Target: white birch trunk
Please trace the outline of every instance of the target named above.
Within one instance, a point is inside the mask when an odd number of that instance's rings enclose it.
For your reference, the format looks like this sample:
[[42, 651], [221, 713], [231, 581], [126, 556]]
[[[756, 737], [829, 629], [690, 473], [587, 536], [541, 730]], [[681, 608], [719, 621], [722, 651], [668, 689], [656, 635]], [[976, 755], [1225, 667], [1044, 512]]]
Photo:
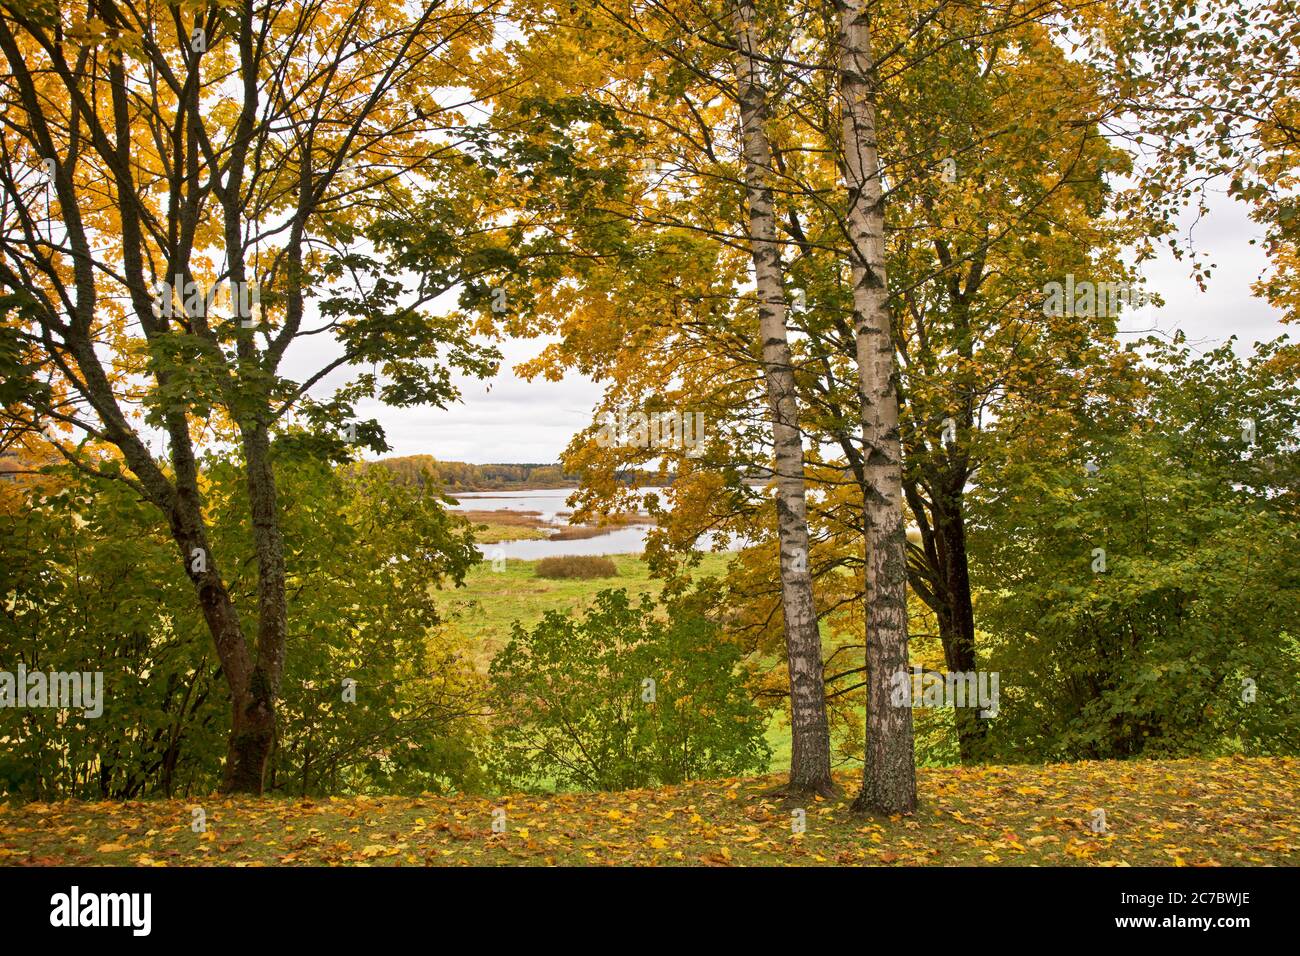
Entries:
[[846, 216], [852, 271], [854, 323], [866, 462], [864, 509], [866, 527], [867, 651], [867, 712], [863, 788], [854, 809], [891, 813], [910, 812], [916, 807], [915, 770], [911, 706], [891, 703], [891, 677], [908, 668], [906, 542], [902, 508], [902, 463], [891, 321], [886, 278], [883, 195], [877, 146], [870, 22], [864, 0], [839, 0], [843, 148], [849, 201]]
[[759, 62], [753, 0], [731, 0], [731, 11], [738, 54], [736, 68], [749, 233], [755, 270], [764, 377], [773, 430], [781, 584], [791, 703], [792, 749], [789, 792], [831, 794], [834, 788], [830, 772], [829, 734], [825, 698], [822, 650], [810, 570], [802, 439], [799, 427], [795, 380], [787, 334], [787, 305], [772, 188], [772, 153], [765, 127], [767, 97]]

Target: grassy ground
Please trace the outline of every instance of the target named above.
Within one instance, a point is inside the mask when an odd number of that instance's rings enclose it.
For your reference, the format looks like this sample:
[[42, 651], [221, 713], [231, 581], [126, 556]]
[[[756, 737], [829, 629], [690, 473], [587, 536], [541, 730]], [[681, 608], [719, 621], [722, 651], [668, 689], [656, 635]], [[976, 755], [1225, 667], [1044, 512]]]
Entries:
[[[494, 571], [490, 562], [478, 565], [468, 574], [464, 587], [440, 592], [439, 603], [446, 616], [456, 615], [457, 626], [473, 640], [478, 650], [486, 661], [508, 641], [513, 621], [519, 620], [527, 627], [535, 626], [547, 610], [580, 611], [590, 606], [595, 592], [607, 588], [624, 588], [635, 601], [642, 594], [658, 595], [662, 584], [651, 580], [647, 565], [636, 555], [611, 556], [619, 572], [616, 577], [588, 580], [557, 580], [540, 578], [535, 575], [536, 562], [507, 560], [502, 571]], [[705, 554], [701, 569], [701, 575], [722, 573], [729, 556], [724, 554]]]
[[[465, 587], [440, 592], [440, 604], [444, 613], [472, 642], [478, 659], [484, 668], [495, 654], [508, 642], [513, 621], [518, 620], [530, 628], [540, 621], [547, 610], [579, 611], [591, 605], [593, 596], [599, 589], [625, 588], [634, 601], [642, 594], [658, 595], [662, 584], [651, 579], [646, 564], [636, 555], [611, 555], [618, 570], [617, 577], [588, 580], [556, 580], [536, 577], [536, 561], [506, 561], [503, 571], [494, 571], [488, 563], [476, 566], [467, 577]], [[772, 752], [770, 770], [781, 773], [789, 767], [791, 746], [789, 726], [781, 717], [772, 717], [765, 737]], [[709, 553], [704, 555], [699, 575], [722, 575], [729, 555]]]
[[[479, 564], [468, 574], [463, 588], [439, 591], [439, 602], [445, 616], [470, 638], [479, 662], [485, 669], [492, 657], [509, 641], [513, 621], [518, 620], [526, 627], [532, 627], [541, 620], [546, 611], [580, 612], [591, 605], [594, 594], [603, 588], [625, 588], [635, 602], [641, 594], [658, 595], [662, 584], [651, 579], [647, 565], [636, 555], [612, 555], [618, 576], [592, 580], [555, 580], [536, 577], [536, 561], [507, 560], [502, 571], [493, 571], [490, 563]], [[767, 727], [766, 740], [772, 752], [769, 768], [773, 773], [788, 770], [791, 755], [790, 728], [782, 717], [774, 716]], [[698, 572], [702, 576], [724, 574], [730, 554], [705, 553]]]
[[[857, 781], [847, 774], [839, 778], [847, 797], [803, 807], [807, 831], [793, 833], [794, 810], [764, 795], [779, 777], [713, 781], [652, 790], [558, 796], [274, 799], [32, 804], [0, 809], [0, 865], [112, 864], [127, 865], [627, 865], [1221, 865], [1300, 864], [1300, 759], [1234, 759], [926, 769], [919, 772], [920, 810], [913, 816], [884, 819], [853, 815], [846, 807]], [[1094, 833], [1090, 826], [1097, 808], [1105, 811], [1106, 833]], [[206, 811], [206, 832], [192, 828], [195, 805]], [[505, 833], [492, 833], [493, 810], [504, 810]]]
[[516, 540], [541, 540], [548, 537], [550, 526], [544, 524], [536, 512], [471, 511], [462, 513], [475, 525], [475, 541], [493, 543]]

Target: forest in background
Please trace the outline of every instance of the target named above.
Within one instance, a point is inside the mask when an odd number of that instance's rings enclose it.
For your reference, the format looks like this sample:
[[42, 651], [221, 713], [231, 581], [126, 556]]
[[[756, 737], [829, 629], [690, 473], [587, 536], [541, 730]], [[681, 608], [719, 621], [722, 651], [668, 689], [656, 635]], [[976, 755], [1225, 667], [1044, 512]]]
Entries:
[[[564, 488], [577, 486], [581, 481], [581, 474], [566, 471], [560, 464], [519, 464], [513, 463], [473, 464], [435, 459], [431, 454], [387, 457], [353, 467], [381, 466], [389, 470], [406, 483], [423, 484], [431, 478], [440, 487], [449, 492], [459, 491], [466, 492]], [[631, 485], [641, 483], [650, 476], [644, 473], [627, 472], [618, 474], [617, 479]]]

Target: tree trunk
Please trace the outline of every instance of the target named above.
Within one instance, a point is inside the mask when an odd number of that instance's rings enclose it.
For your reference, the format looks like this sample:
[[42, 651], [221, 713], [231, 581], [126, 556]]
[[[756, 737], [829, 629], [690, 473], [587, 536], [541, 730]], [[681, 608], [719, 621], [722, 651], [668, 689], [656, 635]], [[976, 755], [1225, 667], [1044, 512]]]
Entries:
[[[975, 631], [966, 546], [961, 494], [957, 491], [938, 496], [933, 511], [936, 551], [940, 581], [939, 634], [949, 672], [963, 673], [977, 670]], [[988, 725], [986, 719], [980, 717], [978, 707], [956, 708], [954, 718], [961, 760], [965, 764], [982, 760]]]
[[[952, 452], [946, 460], [936, 462], [929, 457], [933, 452], [923, 446], [910, 450], [922, 464], [923, 476], [905, 483], [905, 492], [921, 536], [923, 558], [909, 567], [909, 579], [915, 593], [935, 615], [947, 670], [960, 673], [978, 670], [975, 627], [965, 534], [964, 493], [969, 467], [965, 457]], [[962, 763], [975, 763], [987, 758], [988, 720], [970, 708], [959, 708], [953, 717]]]
[[268, 695], [265, 675], [255, 670], [253, 687], [250, 691], [234, 701], [232, 708], [232, 724], [221, 791], [228, 793], [262, 794], [268, 765], [276, 734], [275, 701]]
[[277, 495], [270, 453], [269, 432], [260, 422], [245, 432], [244, 445], [254, 544], [258, 562], [258, 635], [256, 660], [244, 692], [233, 696], [233, 719], [223, 788], [226, 792], [263, 793], [266, 772], [277, 735], [277, 705], [287, 644], [287, 606], [282, 535], [278, 523]]
[[760, 71], [753, 0], [733, 0], [731, 11], [738, 54], [736, 69], [749, 233], [755, 270], [764, 378], [772, 421], [777, 493], [777, 519], [779, 563], [789, 679], [792, 750], [788, 791], [793, 794], [833, 794], [821, 641], [812, 588], [806, 506], [802, 440], [799, 424], [795, 381], [787, 332], [787, 305], [771, 184], [772, 154], [765, 127], [767, 98]]
[[[223, 792], [262, 794], [265, 771], [275, 736], [275, 696], [278, 692], [279, 672], [270, 681], [262, 646], [268, 635], [265, 620], [267, 606], [275, 607], [275, 601], [261, 600], [258, 656], [254, 663], [235, 607], [208, 543], [198, 490], [197, 469], [183, 420], [171, 423], [173, 467], [176, 473], [176, 490], [169, 503], [168, 512], [172, 535], [179, 548], [187, 572], [194, 585], [202, 611], [217, 650], [221, 667], [231, 691], [232, 719], [222, 785]], [[263, 544], [258, 530], [270, 519], [275, 543], [279, 541], [273, 482], [268, 513], [265, 484], [269, 471], [269, 446], [260, 454], [250, 456], [247, 469], [253, 512], [254, 535], [261, 569]], [[282, 613], [284, 591], [282, 550], [280, 554], [279, 603]], [[278, 662], [281, 667], [284, 655], [283, 628], [281, 624]], [[268, 585], [265, 572], [259, 574], [259, 598]], [[201, 553], [203, 560], [196, 562], [196, 553]]]
[[855, 810], [895, 813], [911, 812], [916, 806], [915, 772], [911, 707], [890, 702], [894, 675], [908, 672], [906, 541], [902, 510], [902, 472], [898, 401], [885, 262], [883, 195], [877, 149], [869, 20], [863, 0], [840, 0], [840, 39], [843, 142], [848, 198], [846, 221], [852, 269], [854, 326], [866, 458], [864, 506], [866, 533], [867, 649], [867, 705], [863, 787], [853, 806]]

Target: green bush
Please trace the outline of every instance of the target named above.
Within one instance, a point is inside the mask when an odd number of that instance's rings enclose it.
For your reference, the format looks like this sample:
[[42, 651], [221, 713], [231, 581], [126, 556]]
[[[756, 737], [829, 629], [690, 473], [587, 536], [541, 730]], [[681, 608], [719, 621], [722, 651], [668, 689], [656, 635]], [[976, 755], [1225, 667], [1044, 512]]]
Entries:
[[616, 564], [610, 558], [595, 556], [561, 556], [541, 559], [538, 563], [535, 571], [537, 577], [556, 579], [591, 579], [618, 576]]
[[584, 618], [579, 620], [551, 610], [531, 632], [516, 622], [511, 642], [492, 660], [491, 673], [495, 732], [489, 762], [499, 780], [509, 786], [532, 788], [553, 784], [566, 788], [612, 790], [678, 783], [684, 780], [765, 770], [771, 755], [764, 741], [765, 714], [750, 698], [739, 670], [740, 649], [722, 638], [716, 625], [681, 602], [669, 605], [665, 620], [646, 596], [634, 607], [623, 590], [601, 590]]
[[[1145, 401], [1126, 417], [1117, 409], [1073, 437], [1074, 459], [1053, 460], [1036, 451], [982, 467], [977, 516], [969, 528], [985, 669], [1001, 673], [1001, 710], [989, 727], [991, 755], [1041, 760], [1160, 758], [1241, 753], [1252, 755], [1295, 754], [1300, 737], [1300, 566], [1300, 524], [1295, 423], [1300, 415], [1300, 386], [1272, 368], [1270, 346], [1245, 363], [1227, 346], [1201, 355], [1179, 346], [1157, 346]], [[1242, 419], [1253, 421], [1256, 435], [1243, 436]], [[1081, 465], [1087, 457], [1100, 465], [1091, 475]]]
[[[0, 512], [0, 591], [8, 610], [0, 616], [0, 669], [103, 672], [103, 714], [94, 720], [51, 708], [0, 708], [0, 799], [134, 798], [209, 793], [219, 781], [231, 703], [190, 585], [160, 517], [128, 486], [61, 467], [48, 476], [49, 493], [25, 490], [18, 506]], [[443, 508], [434, 487], [405, 486], [380, 469], [348, 479], [323, 464], [280, 456], [277, 463], [289, 588], [289, 654], [281, 690], [277, 745], [268, 775], [268, 788], [295, 794], [473, 789], [479, 778], [476, 746], [482, 681], [462, 640], [440, 624], [432, 586], [459, 582], [476, 557], [469, 524]], [[255, 596], [257, 580], [242, 470], [235, 461], [213, 457], [206, 464], [211, 537], [233, 594]], [[344, 699], [343, 680], [355, 681], [355, 700]]]

